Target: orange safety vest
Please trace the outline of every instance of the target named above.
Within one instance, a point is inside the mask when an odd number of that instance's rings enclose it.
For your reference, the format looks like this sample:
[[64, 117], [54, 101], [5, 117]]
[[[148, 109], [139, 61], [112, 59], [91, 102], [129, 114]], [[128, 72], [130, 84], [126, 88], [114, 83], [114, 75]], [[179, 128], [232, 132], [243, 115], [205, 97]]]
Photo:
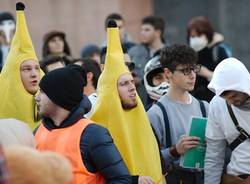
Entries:
[[98, 173], [92, 173], [87, 170], [83, 163], [83, 160], [80, 149], [80, 141], [82, 133], [88, 124], [93, 123], [87, 119], [80, 119], [78, 122], [68, 127], [56, 129], [50, 131], [44, 127], [42, 123], [37, 131], [35, 137], [37, 144], [37, 149], [42, 151], [45, 150], [56, 152], [62, 155], [67, 158], [71, 163], [73, 171], [73, 180], [70, 184], [104, 184], [105, 182], [103, 177]]

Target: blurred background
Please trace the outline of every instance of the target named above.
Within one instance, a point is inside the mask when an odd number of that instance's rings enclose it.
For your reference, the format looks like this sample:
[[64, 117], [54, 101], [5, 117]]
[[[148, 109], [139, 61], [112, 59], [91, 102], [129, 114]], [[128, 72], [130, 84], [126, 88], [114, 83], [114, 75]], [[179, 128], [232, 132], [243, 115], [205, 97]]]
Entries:
[[[187, 43], [186, 28], [188, 20], [194, 16], [204, 15], [208, 17], [216, 31], [222, 33], [225, 38], [225, 42], [229, 44], [233, 50], [233, 56], [238, 58], [247, 65], [250, 70], [250, 54], [249, 50], [250, 36], [249, 32], [250, 22], [248, 17], [249, 15], [250, 1], [246, 0], [234, 1], [236, 0], [144, 0], [56, 0], [22, 0], [26, 6], [26, 11], [25, 11], [27, 22], [34, 46], [37, 52], [38, 57], [41, 58], [43, 37], [46, 33], [52, 30], [58, 30], [66, 33], [67, 40], [71, 48], [73, 57], [79, 57], [81, 48], [85, 45], [91, 43], [97, 44], [101, 46], [105, 43], [106, 38], [106, 34], [104, 26], [104, 22], [107, 15], [114, 12], [119, 13], [124, 17], [126, 30], [130, 35], [135, 43], [140, 41], [139, 35], [140, 31], [141, 19], [148, 15], [158, 15], [164, 18], [166, 25], [164, 34], [166, 39], [169, 44], [180, 43]], [[0, 0], [0, 12], [9, 11], [15, 15], [15, 4], [18, 0]]]

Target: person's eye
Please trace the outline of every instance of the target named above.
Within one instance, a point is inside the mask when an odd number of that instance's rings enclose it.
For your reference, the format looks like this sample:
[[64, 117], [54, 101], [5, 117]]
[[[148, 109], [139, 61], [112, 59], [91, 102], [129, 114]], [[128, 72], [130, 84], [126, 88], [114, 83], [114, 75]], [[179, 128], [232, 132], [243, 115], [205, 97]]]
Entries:
[[119, 83], [120, 86], [124, 86], [125, 84], [125, 82], [123, 82]]
[[22, 71], [29, 71], [31, 69], [27, 68], [23, 68]]
[[190, 68], [186, 68], [182, 70], [184, 71], [183, 72], [187, 74], [189, 74], [191, 69]]

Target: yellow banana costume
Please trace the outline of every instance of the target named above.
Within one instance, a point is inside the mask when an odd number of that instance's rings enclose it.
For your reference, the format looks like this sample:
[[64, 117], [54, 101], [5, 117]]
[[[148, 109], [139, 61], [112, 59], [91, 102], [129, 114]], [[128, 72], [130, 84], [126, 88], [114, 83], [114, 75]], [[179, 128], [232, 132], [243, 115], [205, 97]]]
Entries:
[[115, 143], [123, 158], [128, 168], [131, 175], [147, 176], [151, 176], [155, 182], [160, 181], [162, 176], [159, 152], [158, 146], [145, 111], [140, 99], [137, 94], [137, 99], [138, 105], [134, 108], [130, 110], [123, 110], [119, 96], [117, 85], [117, 81], [122, 74], [130, 73], [124, 62], [124, 55], [122, 51], [119, 35], [119, 31], [114, 21], [112, 21], [112, 26], [110, 21], [107, 32], [108, 34], [108, 41], [106, 59], [104, 69], [99, 79], [97, 90], [98, 95], [96, 105], [91, 119], [109, 130]]
[[20, 74], [20, 67], [23, 61], [31, 59], [34, 60], [39, 64], [26, 24], [24, 12], [25, 5], [21, 3], [17, 3], [17, 7], [16, 16], [17, 16], [16, 29], [11, 45], [11, 46], [6, 62], [0, 75], [0, 95], [1, 99], [0, 108], [0, 118], [14, 118], [22, 121], [28, 123], [33, 130], [39, 123], [34, 121], [36, 116], [34, 96], [27, 92], [23, 85]]

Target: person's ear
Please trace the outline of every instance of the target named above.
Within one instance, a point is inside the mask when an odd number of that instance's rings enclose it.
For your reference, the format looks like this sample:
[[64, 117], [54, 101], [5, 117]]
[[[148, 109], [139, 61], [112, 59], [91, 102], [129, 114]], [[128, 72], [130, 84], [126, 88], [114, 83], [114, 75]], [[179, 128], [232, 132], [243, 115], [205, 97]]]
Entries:
[[173, 73], [170, 69], [166, 68], [164, 68], [164, 74], [169, 81], [172, 77], [173, 75]]
[[161, 31], [157, 29], [155, 31], [155, 36], [156, 34], [158, 38], [161, 38]]

